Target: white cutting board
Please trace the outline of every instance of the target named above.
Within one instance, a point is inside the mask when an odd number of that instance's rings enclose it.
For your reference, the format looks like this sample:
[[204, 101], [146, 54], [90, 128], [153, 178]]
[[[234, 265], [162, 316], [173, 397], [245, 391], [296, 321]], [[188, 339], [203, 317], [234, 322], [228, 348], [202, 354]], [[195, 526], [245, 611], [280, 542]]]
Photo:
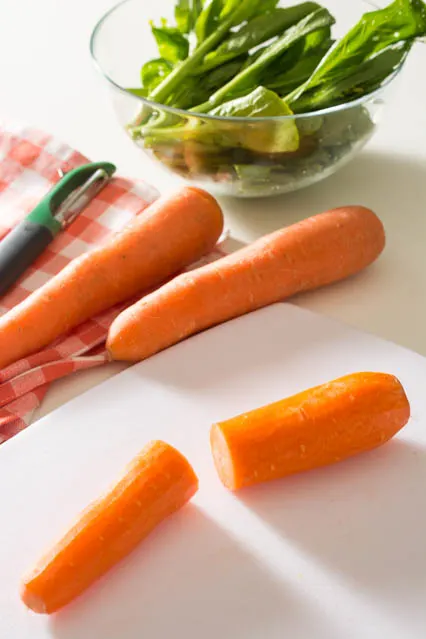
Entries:
[[[194, 639], [420, 639], [426, 638], [426, 360], [416, 354], [291, 305], [279, 304], [206, 332], [136, 366], [69, 403], [0, 448], [0, 635], [1, 639], [167, 639], [171, 637]], [[231, 495], [220, 485], [211, 462], [208, 440], [209, 424], [358, 369], [396, 373], [405, 386], [412, 405], [413, 419], [396, 440], [376, 451], [337, 465]], [[163, 525], [137, 551], [76, 602], [50, 619], [28, 612], [18, 600], [19, 577], [88, 503], [100, 493], [150, 438], [162, 438], [179, 448], [194, 463], [202, 487], [192, 503]]]

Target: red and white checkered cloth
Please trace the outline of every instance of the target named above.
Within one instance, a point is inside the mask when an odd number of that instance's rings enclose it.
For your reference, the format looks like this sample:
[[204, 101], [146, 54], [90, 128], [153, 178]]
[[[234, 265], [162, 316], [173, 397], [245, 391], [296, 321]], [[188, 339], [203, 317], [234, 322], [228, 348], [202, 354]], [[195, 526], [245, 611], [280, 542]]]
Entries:
[[[104, 344], [109, 325], [118, 314], [130, 301], [90, 320], [40, 352], [14, 363], [0, 372], [0, 444], [30, 425], [34, 410], [39, 406], [51, 382], [77, 371], [105, 364], [108, 360]], [[5, 313], [56, 274], [71, 260], [101, 243], [109, 236], [122, 228], [158, 196], [157, 191], [142, 181], [134, 182], [121, 178], [114, 178], [66, 230], [57, 236], [50, 246], [9, 292], [0, 301], [0, 314]], [[87, 158], [46, 133], [17, 124], [0, 122], [0, 239], [31, 211], [59, 178], [58, 168], [66, 171], [88, 162]], [[219, 248], [203, 262], [211, 261], [222, 255], [223, 251]]]

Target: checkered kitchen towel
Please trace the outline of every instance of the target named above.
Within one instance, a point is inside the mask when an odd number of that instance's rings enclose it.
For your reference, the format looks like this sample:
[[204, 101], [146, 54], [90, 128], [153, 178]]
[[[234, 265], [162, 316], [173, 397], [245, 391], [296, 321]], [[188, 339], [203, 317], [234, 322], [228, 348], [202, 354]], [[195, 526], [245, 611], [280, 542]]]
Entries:
[[[104, 344], [109, 325], [125, 305], [120, 305], [90, 320], [40, 352], [14, 363], [0, 372], [0, 444], [10, 438], [30, 424], [34, 410], [39, 406], [51, 382], [76, 371], [101, 365], [108, 361]], [[131, 182], [122, 178], [114, 178], [67, 230], [56, 237], [48, 249], [0, 301], [0, 314], [5, 313], [56, 274], [71, 260], [104, 241], [108, 236], [122, 228], [158, 196], [157, 191], [142, 181]], [[58, 168], [66, 171], [88, 162], [85, 157], [46, 133], [17, 124], [0, 122], [0, 239], [6, 235], [15, 224], [28, 214], [59, 178]], [[214, 260], [224, 253], [219, 249], [204, 261]]]

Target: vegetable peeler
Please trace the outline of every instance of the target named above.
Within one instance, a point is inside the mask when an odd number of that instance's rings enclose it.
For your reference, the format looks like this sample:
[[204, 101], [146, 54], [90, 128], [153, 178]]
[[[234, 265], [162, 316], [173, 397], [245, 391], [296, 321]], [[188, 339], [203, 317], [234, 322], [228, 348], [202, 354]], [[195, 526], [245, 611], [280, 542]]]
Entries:
[[0, 297], [4, 294], [24, 272], [42, 253], [58, 234], [73, 222], [89, 203], [104, 187], [110, 180], [117, 168], [112, 164], [105, 162], [85, 164], [66, 173], [60, 173], [62, 177], [29, 215], [13, 229], [9, 233], [0, 243]]

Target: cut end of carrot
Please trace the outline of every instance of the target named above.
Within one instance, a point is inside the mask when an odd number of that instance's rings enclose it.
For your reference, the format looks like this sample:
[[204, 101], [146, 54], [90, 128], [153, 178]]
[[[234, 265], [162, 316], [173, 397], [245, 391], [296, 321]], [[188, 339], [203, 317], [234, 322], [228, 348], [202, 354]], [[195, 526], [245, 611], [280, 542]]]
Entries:
[[148, 455], [152, 458], [159, 457], [163, 458], [163, 464], [165, 464], [167, 459], [169, 465], [174, 468], [176, 476], [187, 486], [187, 492], [182, 501], [189, 501], [194, 494], [198, 491], [199, 481], [197, 476], [192, 466], [188, 460], [179, 450], [167, 443], [161, 440], [153, 440], [147, 444], [140, 456]]
[[226, 439], [219, 425], [216, 424], [212, 426], [210, 434], [210, 442], [214, 463], [220, 479], [226, 488], [232, 491], [238, 490], [239, 486], [237, 485], [232, 458]]

